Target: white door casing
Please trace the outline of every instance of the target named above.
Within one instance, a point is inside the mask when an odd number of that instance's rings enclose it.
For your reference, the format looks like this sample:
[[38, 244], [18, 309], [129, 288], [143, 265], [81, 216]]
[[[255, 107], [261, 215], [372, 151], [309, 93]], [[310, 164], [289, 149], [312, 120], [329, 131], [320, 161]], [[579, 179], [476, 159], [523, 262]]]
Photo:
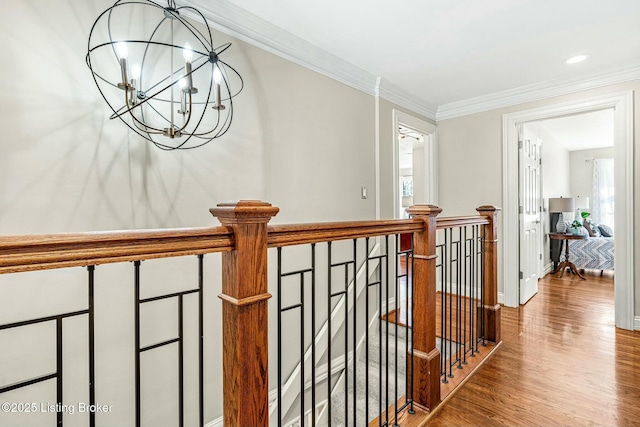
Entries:
[[518, 125], [519, 131], [519, 204], [520, 242], [519, 246], [520, 258], [520, 270], [519, 303], [524, 304], [538, 292], [538, 281], [540, 277], [541, 249], [541, 198], [540, 155], [541, 149], [540, 142], [536, 134], [526, 125]]
[[633, 144], [633, 91], [629, 90], [586, 99], [512, 113], [503, 115], [503, 216], [501, 234], [502, 254], [499, 284], [504, 291], [503, 303], [511, 308], [518, 306], [518, 220], [518, 161], [517, 124], [610, 108], [614, 109], [615, 183], [615, 217], [616, 229], [620, 228], [620, 232], [616, 233], [615, 244], [616, 263], [614, 284], [615, 294], [615, 323], [617, 327], [633, 330], [634, 326], [634, 253], [633, 193], [634, 189], [633, 172], [634, 149]]
[[424, 136], [424, 152], [423, 150], [425, 174], [421, 174], [426, 181], [424, 188], [424, 196], [420, 197], [422, 202], [437, 205], [437, 151], [436, 126], [430, 123], [395, 109], [392, 111], [393, 117], [394, 140], [393, 155], [393, 184], [394, 218], [401, 218], [400, 205], [396, 202], [400, 199], [399, 166], [398, 168], [399, 148], [399, 135], [398, 130], [400, 124], [417, 132]]

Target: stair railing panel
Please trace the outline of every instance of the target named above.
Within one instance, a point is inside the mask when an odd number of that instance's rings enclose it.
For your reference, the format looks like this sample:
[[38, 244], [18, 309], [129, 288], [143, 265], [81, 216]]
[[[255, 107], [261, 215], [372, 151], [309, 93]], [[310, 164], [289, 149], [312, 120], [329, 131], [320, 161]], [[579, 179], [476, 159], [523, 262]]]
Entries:
[[[299, 425], [328, 425], [338, 412], [344, 425], [398, 425], [404, 416], [421, 408], [434, 409], [440, 402], [441, 360], [456, 360], [447, 366], [449, 374], [475, 354], [480, 339], [496, 343], [500, 341], [500, 307], [497, 301], [497, 207], [478, 207], [479, 216], [437, 219], [440, 208], [421, 204], [408, 209], [412, 219], [268, 226], [279, 209], [261, 201], [242, 201], [210, 209], [223, 226], [214, 228], [109, 232], [0, 237], [0, 274], [12, 275], [41, 270], [84, 268], [86, 276], [86, 302], [82, 307], [5, 321], [0, 327], [0, 332], [45, 325], [53, 334], [55, 369], [0, 386], [0, 395], [46, 383], [54, 385], [53, 409], [46, 416], [61, 427], [67, 419], [65, 378], [77, 374], [64, 361], [68, 339], [66, 328], [77, 319], [86, 319], [87, 405], [98, 405], [101, 392], [96, 350], [101, 331], [95, 327], [100, 305], [95, 296], [104, 291], [100, 279], [104, 263], [130, 267], [129, 281], [122, 286], [130, 290], [133, 325], [132, 344], [133, 378], [127, 392], [133, 396], [131, 425], [145, 425], [144, 400], [152, 392], [143, 385], [146, 355], [175, 348], [175, 425], [206, 425], [213, 399], [223, 398], [223, 425], [268, 425], [270, 416], [268, 310], [270, 297], [267, 272], [269, 247], [277, 254], [277, 300], [271, 303], [279, 318], [277, 327], [278, 363], [277, 396], [295, 377], [300, 396], [297, 402], [285, 408], [276, 398], [278, 426], [286, 422], [287, 412], [297, 412]], [[205, 297], [207, 254], [220, 252], [220, 312], [222, 340], [222, 393], [207, 397], [207, 357]], [[180, 290], [145, 293], [146, 260], [193, 256], [198, 279], [180, 283]], [[176, 323], [175, 335], [149, 342], [142, 312], [160, 303], [170, 303], [176, 310], [166, 315]], [[442, 305], [442, 324], [449, 320], [450, 338], [462, 345], [440, 352], [437, 345], [436, 304]], [[284, 268], [289, 246], [309, 247], [308, 265], [301, 268]], [[296, 369], [283, 368], [282, 352], [295, 352], [299, 360]], [[348, 392], [339, 409], [330, 397], [338, 386]], [[100, 425], [101, 411], [87, 411], [87, 426]], [[297, 332], [295, 348], [281, 348], [291, 330]], [[355, 392], [348, 396], [350, 385], [354, 391], [365, 390], [365, 403], [358, 402]], [[399, 235], [412, 235], [410, 247], [402, 248]], [[438, 276], [449, 300], [437, 295]], [[448, 243], [442, 246], [437, 239], [438, 230], [445, 235]], [[326, 344], [318, 340], [319, 330], [329, 336]], [[378, 360], [378, 367], [369, 369], [367, 360]], [[378, 342], [377, 352], [369, 351], [372, 344]], [[467, 287], [462, 281], [480, 284]], [[460, 296], [454, 304], [451, 294]], [[445, 311], [455, 306], [455, 314]], [[362, 370], [364, 381], [357, 381]], [[361, 353], [366, 364], [359, 363]]]

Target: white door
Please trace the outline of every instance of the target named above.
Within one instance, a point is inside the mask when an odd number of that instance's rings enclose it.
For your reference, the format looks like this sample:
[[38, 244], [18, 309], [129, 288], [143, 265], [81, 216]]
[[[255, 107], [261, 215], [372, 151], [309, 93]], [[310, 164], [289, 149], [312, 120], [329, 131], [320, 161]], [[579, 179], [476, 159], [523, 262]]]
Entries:
[[526, 125], [522, 125], [519, 130], [519, 190], [520, 234], [520, 285], [519, 300], [520, 304], [524, 304], [537, 293], [542, 259], [541, 244], [541, 192], [540, 161], [541, 144], [536, 134]]

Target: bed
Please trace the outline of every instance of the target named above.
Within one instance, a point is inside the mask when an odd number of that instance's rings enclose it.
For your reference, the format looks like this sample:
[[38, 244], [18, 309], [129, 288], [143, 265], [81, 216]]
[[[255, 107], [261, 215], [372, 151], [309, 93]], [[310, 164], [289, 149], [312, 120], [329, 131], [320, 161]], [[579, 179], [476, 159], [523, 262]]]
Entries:
[[570, 260], [575, 264], [576, 268], [581, 269], [614, 270], [614, 237], [587, 237], [586, 239], [569, 241], [569, 246]]

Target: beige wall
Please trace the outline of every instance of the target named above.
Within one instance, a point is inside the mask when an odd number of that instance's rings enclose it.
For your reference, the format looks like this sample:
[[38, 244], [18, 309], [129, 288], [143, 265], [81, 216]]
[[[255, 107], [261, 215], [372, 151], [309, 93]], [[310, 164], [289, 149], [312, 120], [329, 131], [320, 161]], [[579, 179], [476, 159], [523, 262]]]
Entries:
[[[375, 98], [315, 72], [215, 31], [216, 43], [234, 42], [224, 56], [245, 78], [246, 88], [236, 99], [233, 126], [224, 137], [196, 150], [163, 152], [133, 134], [118, 120], [109, 120], [109, 110], [97, 90], [84, 60], [91, 22], [114, 0], [52, 2], [11, 0], [4, 4], [5, 21], [0, 30], [4, 45], [0, 61], [4, 78], [0, 82], [0, 125], [4, 132], [0, 144], [0, 235], [99, 230], [207, 226], [218, 224], [207, 210], [217, 203], [242, 199], [262, 199], [282, 208], [274, 223], [371, 219], [375, 217]], [[115, 408], [100, 419], [111, 425], [128, 425], [133, 413], [133, 285], [131, 264], [97, 267], [96, 292], [99, 400]], [[86, 273], [82, 268], [45, 273], [0, 276], [0, 324], [86, 307]], [[0, 349], [16, 348], [17, 353], [0, 351], [0, 366], [9, 367], [10, 377], [2, 380], [3, 385], [49, 371], [54, 353], [51, 344], [52, 331], [47, 327], [28, 334], [0, 334]], [[207, 422], [221, 415], [220, 304], [219, 262], [214, 255], [206, 261], [207, 363]], [[151, 401], [147, 393], [143, 421], [149, 425], [159, 425], [175, 419], [175, 396], [160, 390], [175, 390], [175, 348], [146, 357], [144, 387], [159, 390]], [[198, 283], [195, 258], [143, 262], [143, 297], [192, 288]], [[176, 307], [174, 303], [144, 311], [143, 344], [169, 338], [175, 330]], [[77, 401], [86, 401], [82, 375], [67, 386], [66, 396]], [[84, 367], [86, 342], [69, 345], [69, 362]], [[19, 401], [53, 401], [49, 389], [16, 395]], [[69, 336], [86, 336], [86, 320], [67, 323]], [[0, 413], [0, 425], [25, 426], [16, 418]], [[86, 425], [84, 418], [71, 417], [68, 425]], [[190, 385], [196, 376], [193, 359], [189, 364]], [[361, 186], [369, 187], [369, 199], [360, 199]], [[275, 340], [271, 341], [271, 357], [275, 360]], [[190, 302], [186, 310], [193, 314], [197, 307]], [[21, 348], [35, 360], [25, 361]], [[148, 375], [155, 368], [167, 375]]]
[[[439, 144], [439, 161], [441, 166], [439, 178], [439, 192], [440, 204], [448, 213], [461, 214], [470, 210], [483, 203], [502, 205], [502, 118], [504, 114], [546, 106], [629, 90], [634, 90], [634, 105], [640, 105], [640, 79], [629, 82], [513, 106], [446, 120], [438, 122]], [[635, 147], [634, 154], [634, 205], [640, 201], [640, 151], [637, 146], [640, 135], [640, 115], [634, 114]], [[636, 208], [634, 215], [635, 237], [635, 251], [640, 254], [640, 213]], [[636, 313], [640, 313], [640, 270], [636, 269], [635, 276]], [[500, 292], [503, 287], [500, 277]]]

